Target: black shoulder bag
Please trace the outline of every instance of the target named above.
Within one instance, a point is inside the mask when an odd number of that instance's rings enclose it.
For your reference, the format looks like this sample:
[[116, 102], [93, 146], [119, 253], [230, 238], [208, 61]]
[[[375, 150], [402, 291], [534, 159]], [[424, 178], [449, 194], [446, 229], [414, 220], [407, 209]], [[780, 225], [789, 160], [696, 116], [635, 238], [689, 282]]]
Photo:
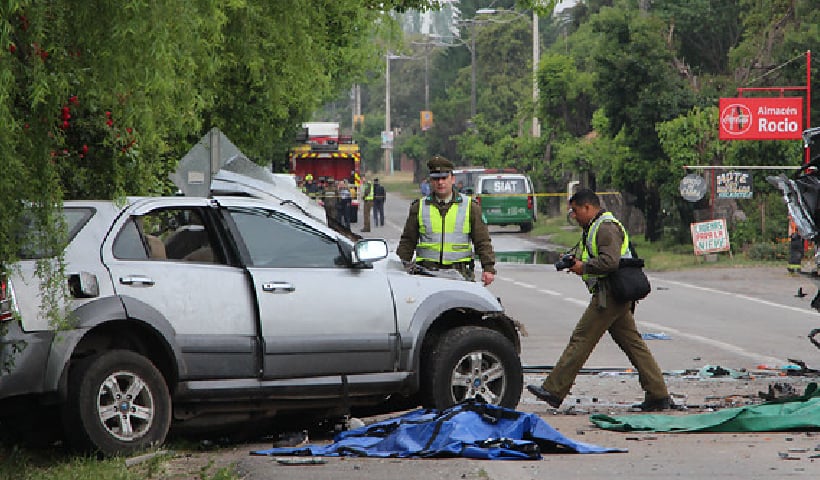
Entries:
[[629, 247], [632, 252], [633, 258], [624, 258], [620, 259], [618, 270], [611, 273], [607, 276], [609, 287], [615, 300], [621, 303], [631, 302], [640, 300], [646, 297], [651, 291], [651, 286], [648, 279], [643, 271], [644, 264], [644, 260], [637, 257], [636, 253], [630, 241]]

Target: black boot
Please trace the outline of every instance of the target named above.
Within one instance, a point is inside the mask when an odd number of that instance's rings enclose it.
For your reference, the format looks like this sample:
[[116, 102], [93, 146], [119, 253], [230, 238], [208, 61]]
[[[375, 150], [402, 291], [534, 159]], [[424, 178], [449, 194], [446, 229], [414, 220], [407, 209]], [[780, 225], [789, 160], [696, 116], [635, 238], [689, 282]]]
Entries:
[[656, 412], [660, 411], [669, 410], [675, 408], [675, 405], [671, 397], [667, 397], [656, 399], [649, 400], [649, 398], [643, 402], [639, 404], [633, 405], [632, 408], [640, 410], [646, 412]]

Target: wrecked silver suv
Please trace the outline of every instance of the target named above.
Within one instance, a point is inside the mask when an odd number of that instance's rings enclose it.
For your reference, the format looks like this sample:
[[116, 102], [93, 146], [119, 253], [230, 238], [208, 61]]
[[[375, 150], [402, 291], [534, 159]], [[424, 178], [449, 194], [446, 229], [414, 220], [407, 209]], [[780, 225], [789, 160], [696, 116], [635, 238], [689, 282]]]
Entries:
[[0, 360], [6, 368], [0, 375], [0, 429], [6, 434], [59, 426], [59, 433], [72, 445], [109, 454], [131, 452], [163, 442], [170, 429], [206, 429], [238, 423], [274, 419], [279, 413], [301, 411], [336, 419], [358, 408], [397, 410], [419, 405], [442, 408], [473, 397], [514, 409], [523, 385], [519, 333], [513, 320], [507, 317], [497, 299], [480, 284], [407, 274], [384, 240], [349, 240], [289, 201], [277, 202], [252, 196], [129, 198], [126, 202], [66, 201], [63, 210], [70, 238], [64, 255], [70, 295], [67, 310], [72, 328], [55, 331], [41, 314], [34, 254], [17, 264], [2, 285], [6, 314], [0, 317], [5, 333], [0, 339]]

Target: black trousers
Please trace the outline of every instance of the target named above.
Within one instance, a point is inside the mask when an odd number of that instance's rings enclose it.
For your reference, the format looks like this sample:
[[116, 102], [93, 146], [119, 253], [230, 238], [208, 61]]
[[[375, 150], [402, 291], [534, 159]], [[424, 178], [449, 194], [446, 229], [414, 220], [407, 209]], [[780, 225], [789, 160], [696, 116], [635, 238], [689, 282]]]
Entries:
[[375, 226], [384, 226], [384, 200], [374, 200], [373, 207], [373, 217]]

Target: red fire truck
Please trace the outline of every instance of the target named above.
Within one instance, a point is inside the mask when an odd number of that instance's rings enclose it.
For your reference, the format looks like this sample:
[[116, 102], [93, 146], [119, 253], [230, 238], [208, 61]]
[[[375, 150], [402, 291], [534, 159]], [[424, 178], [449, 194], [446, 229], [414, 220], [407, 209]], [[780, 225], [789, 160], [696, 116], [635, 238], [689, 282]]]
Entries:
[[335, 122], [304, 122], [302, 131], [297, 135], [296, 144], [288, 151], [288, 162], [291, 172], [295, 177], [298, 184], [302, 185], [306, 177], [312, 176], [314, 183], [346, 180], [352, 188], [353, 206], [352, 221], [357, 221], [360, 188], [362, 183], [360, 173], [361, 157], [359, 145], [353, 141], [352, 136], [339, 134], [339, 124]]

